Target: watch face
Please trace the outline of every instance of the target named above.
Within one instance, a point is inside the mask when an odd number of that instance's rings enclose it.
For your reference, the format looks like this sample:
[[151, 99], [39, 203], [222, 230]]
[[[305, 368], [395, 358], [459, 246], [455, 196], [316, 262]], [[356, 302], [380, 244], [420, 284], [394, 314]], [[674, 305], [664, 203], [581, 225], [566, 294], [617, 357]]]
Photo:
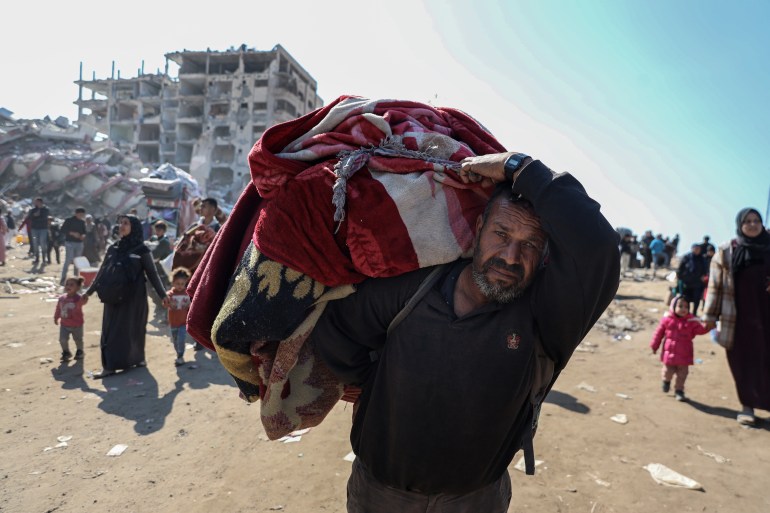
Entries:
[[504, 166], [504, 171], [506, 180], [511, 181], [513, 180], [513, 176], [517, 170], [518, 170], [522, 163], [528, 156], [520, 153], [517, 153], [512, 155], [505, 161]]

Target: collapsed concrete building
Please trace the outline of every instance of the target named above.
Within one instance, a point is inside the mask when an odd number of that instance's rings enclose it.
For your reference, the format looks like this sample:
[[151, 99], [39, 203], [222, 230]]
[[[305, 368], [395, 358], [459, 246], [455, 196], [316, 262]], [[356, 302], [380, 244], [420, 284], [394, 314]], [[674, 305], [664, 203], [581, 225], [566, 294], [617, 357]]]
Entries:
[[[249, 178], [247, 155], [253, 145], [268, 127], [301, 116], [323, 105], [315, 79], [279, 44], [269, 51], [260, 51], [242, 46], [224, 51], [179, 51], [165, 54], [167, 70], [147, 75], [141, 69], [135, 78], [112, 77], [105, 79], [78, 80], [78, 125], [91, 128], [106, 135], [112, 146], [136, 154], [146, 166], [154, 166], [169, 163], [190, 173], [200, 186], [204, 194], [212, 196], [227, 204], [234, 202]], [[171, 78], [168, 71], [170, 61], [179, 66], [177, 78]]]
[[87, 206], [90, 213], [100, 216], [124, 212], [143, 204], [144, 200], [139, 179], [147, 174], [147, 170], [135, 155], [126, 154], [104, 142], [94, 142], [95, 129], [73, 125], [65, 118], [34, 120], [15, 120], [5, 108], [5, 113], [0, 116], [0, 201], [17, 216], [31, 203], [31, 198], [41, 196], [52, 209], [53, 216], [69, 216], [77, 206]]

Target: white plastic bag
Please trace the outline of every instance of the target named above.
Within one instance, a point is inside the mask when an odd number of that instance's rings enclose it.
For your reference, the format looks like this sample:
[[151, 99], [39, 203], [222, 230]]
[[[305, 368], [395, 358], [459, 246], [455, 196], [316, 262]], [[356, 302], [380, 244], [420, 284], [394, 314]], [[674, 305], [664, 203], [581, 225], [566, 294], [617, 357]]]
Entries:
[[655, 481], [660, 484], [667, 486], [683, 488], [694, 490], [703, 490], [702, 485], [696, 481], [688, 477], [678, 473], [669, 468], [664, 465], [657, 463], [651, 463], [642, 468], [647, 470]]

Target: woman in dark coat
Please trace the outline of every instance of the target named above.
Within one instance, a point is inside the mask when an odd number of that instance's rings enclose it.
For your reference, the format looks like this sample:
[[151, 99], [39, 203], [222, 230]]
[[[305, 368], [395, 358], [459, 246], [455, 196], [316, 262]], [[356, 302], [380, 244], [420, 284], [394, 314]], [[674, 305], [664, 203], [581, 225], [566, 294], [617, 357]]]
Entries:
[[743, 425], [755, 425], [754, 408], [770, 410], [770, 235], [764, 228], [760, 214], [756, 209], [747, 208], [740, 211], [736, 217], [737, 238], [721, 247], [711, 262], [711, 274], [704, 318], [712, 328], [716, 320], [721, 320], [721, 328], [718, 340], [727, 350], [727, 358], [742, 408], [736, 419]]
[[145, 278], [149, 280], [154, 289], [162, 297], [167, 296], [157, 273], [149, 248], [143, 244], [143, 231], [141, 223], [136, 216], [122, 216], [119, 220], [119, 240], [108, 248], [104, 261], [91, 286], [86, 293], [86, 298], [91, 296], [97, 289], [105, 268], [118, 259], [129, 260], [128, 273], [137, 277], [128, 289], [128, 296], [118, 303], [105, 303], [104, 308], [100, 346], [101, 347], [102, 370], [94, 375], [96, 379], [114, 374], [118, 370], [123, 370], [145, 365], [145, 340], [148, 311]]

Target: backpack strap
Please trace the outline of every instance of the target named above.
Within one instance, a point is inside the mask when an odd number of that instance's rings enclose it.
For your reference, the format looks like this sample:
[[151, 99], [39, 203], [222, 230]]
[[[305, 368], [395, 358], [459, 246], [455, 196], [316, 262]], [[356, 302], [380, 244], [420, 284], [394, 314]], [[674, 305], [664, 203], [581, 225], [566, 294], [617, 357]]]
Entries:
[[[402, 309], [398, 312], [389, 325], [386, 332], [386, 337], [390, 335], [395, 328], [408, 316], [418, 303], [428, 292], [436, 282], [444, 269], [446, 264], [436, 266], [423, 280], [416, 291], [406, 303]], [[373, 362], [377, 361], [381, 350], [374, 350], [369, 352], [370, 361]]]
[[535, 340], [535, 360], [529, 399], [532, 406], [532, 418], [531, 428], [525, 431], [522, 443], [522, 449], [524, 454], [525, 472], [528, 475], [535, 475], [535, 462], [533, 441], [538, 425], [538, 421], [541, 407], [555, 379], [555, 366], [554, 362], [545, 352], [538, 336]]
[[410, 298], [402, 309], [392, 320], [387, 329], [387, 336], [390, 336], [391, 332], [408, 316], [418, 303], [428, 292], [436, 282], [441, 273], [444, 269], [446, 265], [439, 265], [431, 271], [425, 279], [421, 283], [414, 295]]

